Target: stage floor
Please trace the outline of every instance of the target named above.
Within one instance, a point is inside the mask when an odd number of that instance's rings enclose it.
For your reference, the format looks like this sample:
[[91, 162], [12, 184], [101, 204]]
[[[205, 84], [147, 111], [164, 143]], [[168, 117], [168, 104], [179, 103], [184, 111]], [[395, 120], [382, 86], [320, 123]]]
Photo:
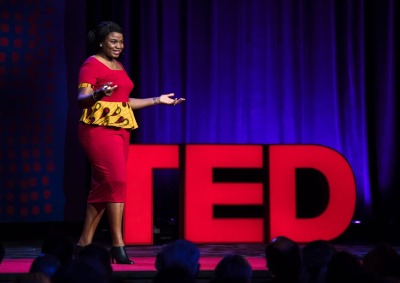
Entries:
[[[269, 279], [270, 275], [266, 267], [266, 261], [264, 255], [265, 244], [214, 244], [212, 245], [198, 245], [199, 247], [201, 256], [200, 261], [201, 266], [199, 275], [198, 282], [207, 282], [211, 277], [213, 270], [219, 261], [225, 254], [232, 253], [236, 253], [245, 256], [253, 268], [254, 282], [261, 282]], [[155, 272], [155, 256], [162, 246], [160, 243], [159, 245], [143, 246], [127, 246], [127, 251], [130, 257], [135, 263], [134, 265], [122, 265], [114, 264], [112, 265], [115, 275], [123, 282], [150, 282], [154, 276]], [[21, 273], [28, 272], [32, 261], [40, 254], [41, 246], [41, 241], [9, 241], [4, 243], [6, 250], [5, 258], [0, 265], [0, 282], [11, 282], [14, 277]], [[335, 244], [336, 249], [348, 251], [361, 258], [373, 247], [370, 245], [349, 245]], [[400, 247], [395, 247], [399, 252]]]

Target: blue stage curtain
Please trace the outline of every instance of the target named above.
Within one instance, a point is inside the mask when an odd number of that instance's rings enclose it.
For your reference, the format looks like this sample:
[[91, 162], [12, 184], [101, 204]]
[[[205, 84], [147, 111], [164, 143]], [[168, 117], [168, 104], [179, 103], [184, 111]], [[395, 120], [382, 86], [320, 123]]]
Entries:
[[[375, 1], [370, 2], [358, 1], [311, 0], [305, 1], [275, 0], [190, 0], [141, 0], [138, 42], [140, 53], [137, 96], [149, 97], [171, 92], [188, 100], [184, 104], [174, 107], [158, 107], [136, 111], [140, 128], [134, 132], [134, 143], [143, 143], [290, 144], [317, 144], [333, 148], [346, 158], [354, 171], [358, 190], [356, 218], [370, 216], [372, 198], [371, 180], [375, 175], [379, 186], [385, 188], [393, 183], [392, 171], [395, 165], [395, 125], [394, 36], [394, 1]], [[376, 27], [377, 20], [384, 32], [383, 36]], [[381, 14], [377, 15], [374, 5], [378, 5]], [[371, 154], [378, 165], [371, 165]]]

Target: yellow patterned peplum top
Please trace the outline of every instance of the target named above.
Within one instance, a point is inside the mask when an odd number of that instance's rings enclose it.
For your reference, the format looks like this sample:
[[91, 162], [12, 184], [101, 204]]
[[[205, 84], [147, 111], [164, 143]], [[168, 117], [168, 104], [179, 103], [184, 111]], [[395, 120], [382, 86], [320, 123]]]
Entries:
[[134, 129], [139, 128], [135, 118], [132, 110], [128, 102], [116, 102], [98, 101], [90, 108], [83, 109], [83, 112], [80, 121], [86, 124], [91, 125], [95, 125], [115, 127], [123, 128], [128, 129]]

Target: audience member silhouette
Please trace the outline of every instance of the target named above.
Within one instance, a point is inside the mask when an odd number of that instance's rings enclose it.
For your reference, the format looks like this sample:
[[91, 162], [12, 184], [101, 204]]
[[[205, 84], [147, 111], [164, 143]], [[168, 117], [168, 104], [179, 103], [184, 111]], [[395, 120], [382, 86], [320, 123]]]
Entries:
[[[347, 251], [337, 251], [333, 245], [324, 240], [316, 240], [307, 244], [301, 249], [297, 243], [285, 236], [278, 236], [265, 246], [265, 254], [268, 270], [272, 274], [271, 283], [400, 283], [400, 256], [393, 246], [387, 243], [379, 243], [369, 250], [362, 259]], [[44, 241], [41, 248], [42, 254], [35, 258], [30, 268], [29, 273], [16, 276], [12, 282], [17, 283], [107, 283], [116, 282], [113, 273], [109, 252], [105, 247], [95, 244], [90, 244], [83, 249], [75, 260], [73, 256], [74, 243], [69, 239], [62, 236], [54, 236]], [[195, 283], [200, 269], [200, 250], [195, 244], [187, 240], [182, 239], [174, 241], [163, 246], [156, 256], [155, 266], [157, 271], [152, 283]], [[228, 254], [223, 257], [214, 270], [210, 283], [252, 283], [252, 268], [246, 258], [237, 254]], [[5, 255], [5, 247], [0, 241], [0, 264], [3, 260]]]
[[25, 273], [19, 274], [14, 278], [12, 282], [15, 283], [52, 283], [51, 279], [49, 277], [42, 273], [38, 272], [39, 273]]
[[187, 240], [181, 239], [172, 242], [163, 246], [160, 252], [156, 256], [155, 266], [158, 271], [171, 266], [180, 266], [189, 270], [194, 277], [196, 277], [200, 268], [199, 260], [200, 258], [200, 251], [198, 247], [193, 243]]
[[65, 264], [60, 267], [56, 273], [52, 278], [52, 283], [110, 283], [110, 279], [104, 267], [99, 260], [94, 260], [91, 258], [79, 257], [79, 258], [72, 260]]
[[192, 272], [190, 272], [187, 268], [177, 265], [173, 265], [175, 266], [170, 266], [162, 269], [158, 271], [157, 272], [153, 280], [153, 283], [195, 283], [196, 279]]
[[58, 258], [55, 255], [51, 254], [41, 254], [34, 259], [30, 267], [29, 273], [42, 273], [50, 278], [54, 275], [60, 266], [60, 262]]
[[321, 280], [322, 272], [325, 272], [326, 267], [332, 256], [336, 251], [335, 247], [332, 244], [325, 240], [314, 240], [304, 245], [300, 250], [301, 254], [301, 260], [300, 283], [322, 283]]
[[363, 260], [363, 270], [368, 274], [377, 276], [379, 278], [391, 278], [400, 280], [400, 260], [399, 255], [395, 249], [390, 244], [382, 242], [377, 244], [373, 247], [364, 255]]
[[0, 263], [2, 262], [5, 256], [5, 247], [3, 242], [0, 242]]
[[356, 282], [361, 273], [362, 269], [362, 265], [361, 260], [351, 253], [346, 251], [339, 251], [333, 254], [327, 266], [325, 276], [325, 283], [349, 283]]
[[53, 236], [43, 241], [41, 249], [42, 254], [52, 254], [56, 256], [59, 260], [61, 265], [63, 265], [67, 263], [73, 259], [73, 255], [74, 245], [73, 241], [67, 237], [63, 236]]
[[209, 283], [250, 283], [252, 280], [252, 268], [247, 259], [240, 255], [236, 254], [229, 254], [225, 255], [217, 265], [214, 271], [213, 276]]
[[113, 273], [109, 251], [104, 247], [100, 245], [92, 243], [84, 247], [83, 248], [79, 254], [78, 258], [85, 258], [89, 260], [95, 260], [102, 264], [103, 267], [106, 274], [110, 280], [111, 280]]
[[265, 249], [265, 253], [267, 264], [267, 268], [272, 274], [272, 282], [287, 283], [298, 283], [299, 281], [300, 266], [301, 262], [300, 252], [300, 248], [297, 243], [290, 239], [284, 236], [278, 236], [268, 243]]

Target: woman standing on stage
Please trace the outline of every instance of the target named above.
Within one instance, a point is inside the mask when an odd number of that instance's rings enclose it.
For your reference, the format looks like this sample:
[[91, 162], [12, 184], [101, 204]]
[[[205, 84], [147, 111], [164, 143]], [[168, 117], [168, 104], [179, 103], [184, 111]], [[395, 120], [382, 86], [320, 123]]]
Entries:
[[138, 127], [132, 110], [160, 104], [175, 105], [182, 102], [183, 98], [173, 100], [174, 93], [164, 94], [158, 97], [146, 98], [142, 99], [129, 97], [134, 85], [128, 76], [122, 64], [117, 60], [124, 47], [124, 41], [122, 28], [114, 22], [107, 21], [101, 23], [88, 33], [88, 40], [91, 47], [95, 50], [94, 54], [85, 60], [80, 69], [78, 83], [78, 102], [83, 111], [78, 128], [78, 136], [91, 164], [92, 172], [91, 189], [88, 196], [85, 220], [82, 233], [76, 246], [77, 252], [92, 242], [95, 231], [102, 216], [106, 211], [110, 228], [112, 243], [110, 254], [113, 262], [124, 264], [133, 264], [126, 252], [122, 234], [122, 223], [126, 191], [127, 174], [126, 169], [130, 136], [130, 131]]

